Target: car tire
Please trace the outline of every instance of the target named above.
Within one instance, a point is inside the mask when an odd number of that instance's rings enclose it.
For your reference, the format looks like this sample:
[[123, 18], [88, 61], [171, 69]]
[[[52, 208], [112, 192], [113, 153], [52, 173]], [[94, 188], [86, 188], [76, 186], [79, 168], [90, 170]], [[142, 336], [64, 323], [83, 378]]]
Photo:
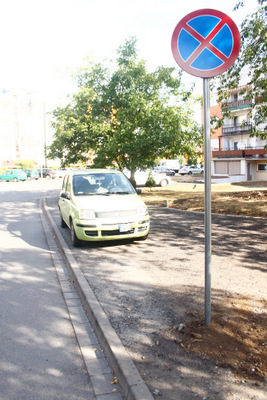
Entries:
[[63, 218], [61, 212], [60, 214], [60, 225], [62, 228], [66, 228], [67, 226], [67, 225]]
[[14, 177], [13, 182], [17, 182], [18, 180], [19, 179], [15, 178]]
[[133, 239], [136, 241], [145, 241], [148, 237], [149, 234], [146, 235], [138, 238]]
[[192, 175], [192, 172], [190, 171], [189, 170], [188, 175]]
[[160, 186], [163, 187], [167, 186], [168, 184], [168, 183], [167, 179], [164, 179], [160, 181]]
[[71, 235], [71, 241], [73, 246], [76, 247], [80, 247], [82, 245], [82, 241], [79, 239], [78, 238], [76, 234], [73, 222], [71, 221], [70, 227]]

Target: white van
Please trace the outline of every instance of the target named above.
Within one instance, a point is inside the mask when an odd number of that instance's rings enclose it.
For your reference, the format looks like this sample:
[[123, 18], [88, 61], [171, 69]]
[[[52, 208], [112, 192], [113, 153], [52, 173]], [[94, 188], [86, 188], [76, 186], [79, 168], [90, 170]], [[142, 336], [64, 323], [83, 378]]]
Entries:
[[175, 173], [179, 173], [178, 172], [180, 168], [180, 165], [179, 160], [175, 159], [164, 159], [166, 160], [161, 160], [158, 165], [159, 166], [166, 167], [171, 170], [175, 171]]

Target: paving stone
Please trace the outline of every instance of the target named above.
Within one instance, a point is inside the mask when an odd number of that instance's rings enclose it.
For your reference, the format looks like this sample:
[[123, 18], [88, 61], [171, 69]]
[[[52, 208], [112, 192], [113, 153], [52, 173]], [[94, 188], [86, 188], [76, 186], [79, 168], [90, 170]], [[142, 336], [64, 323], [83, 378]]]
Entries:
[[82, 306], [78, 306], [76, 307], [70, 307], [69, 310], [70, 316], [73, 322], [73, 323], [82, 324], [87, 322], [88, 320], [83, 307]]
[[78, 337], [80, 335], [87, 335], [94, 332], [94, 331], [91, 325], [87, 319], [87, 322], [83, 324], [78, 324], [74, 325], [74, 329], [77, 336]]
[[97, 396], [99, 395], [110, 394], [114, 393], [119, 389], [117, 384], [111, 384], [112, 380], [113, 382], [114, 376], [111, 374], [106, 374], [104, 375], [92, 376], [91, 379], [92, 384], [95, 392]]
[[106, 359], [107, 358], [101, 358], [92, 359], [85, 361], [86, 366], [89, 374], [91, 376], [107, 374], [109, 374], [112, 372]]
[[92, 333], [88, 333], [80, 334], [76, 332], [76, 334], [80, 347], [87, 346], [91, 346], [98, 347], [100, 346], [98, 340], [96, 336], [92, 331]]
[[95, 347], [91, 346], [80, 346], [81, 350], [82, 353], [85, 361], [92, 359], [101, 358], [105, 357], [104, 353], [100, 346]]
[[123, 400], [123, 399], [122, 395], [118, 392], [113, 392], [115, 393], [111, 393], [97, 396], [97, 400]]

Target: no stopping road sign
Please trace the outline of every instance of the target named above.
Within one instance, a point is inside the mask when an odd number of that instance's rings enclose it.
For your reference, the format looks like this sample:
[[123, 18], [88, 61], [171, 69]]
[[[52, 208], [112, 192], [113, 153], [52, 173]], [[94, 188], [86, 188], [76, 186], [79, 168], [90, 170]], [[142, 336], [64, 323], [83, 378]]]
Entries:
[[236, 59], [240, 49], [240, 35], [237, 27], [231, 18], [222, 12], [211, 9], [201, 9], [193, 12], [184, 17], [177, 25], [173, 33], [171, 44], [173, 55], [176, 61], [181, 68], [190, 74], [198, 77], [207, 78], [213, 77], [220, 74], [229, 69]]

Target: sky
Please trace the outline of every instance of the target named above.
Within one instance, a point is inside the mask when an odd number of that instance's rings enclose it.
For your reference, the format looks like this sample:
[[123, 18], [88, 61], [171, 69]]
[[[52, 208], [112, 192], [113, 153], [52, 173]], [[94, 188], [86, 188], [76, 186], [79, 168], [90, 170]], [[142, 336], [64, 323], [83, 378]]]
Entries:
[[[0, 90], [12, 88], [38, 92], [51, 96], [68, 93], [75, 90], [69, 75], [83, 65], [86, 57], [100, 62], [106, 58], [115, 60], [118, 47], [124, 43], [126, 39], [132, 36], [137, 37], [137, 47], [140, 57], [146, 60], [149, 69], [154, 70], [160, 65], [179, 68], [174, 59], [171, 50], [171, 38], [175, 27], [182, 18], [193, 11], [205, 8], [210, 8], [219, 10], [230, 16], [239, 27], [246, 13], [251, 13], [257, 5], [257, 0], [246, 0], [246, 7], [240, 11], [232, 11], [237, 0], [192, 0], [188, 1], [174, 0], [0, 0], [0, 52], [1, 56], [0, 69]], [[184, 82], [201, 82], [201, 78], [195, 78], [184, 72]]]

